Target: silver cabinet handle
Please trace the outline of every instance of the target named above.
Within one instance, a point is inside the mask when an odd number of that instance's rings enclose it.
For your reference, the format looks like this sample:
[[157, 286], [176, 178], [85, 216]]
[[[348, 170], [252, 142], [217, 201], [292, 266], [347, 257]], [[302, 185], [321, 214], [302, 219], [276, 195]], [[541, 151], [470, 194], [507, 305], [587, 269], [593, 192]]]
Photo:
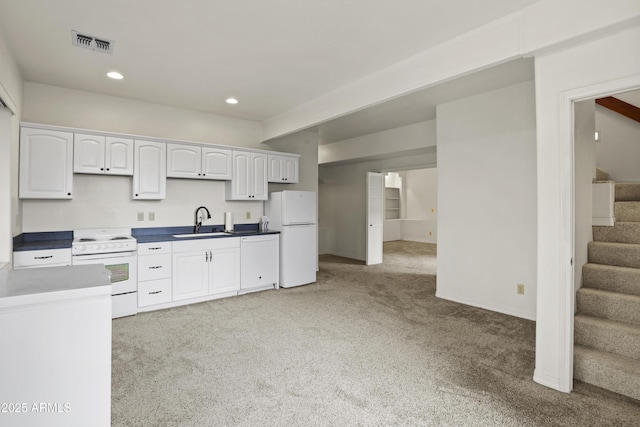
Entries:
[[150, 266], [149, 269], [158, 269], [162, 268], [162, 266]]
[[159, 250], [163, 248], [160, 247], [151, 247], [153, 248], [149, 248], [149, 250]]
[[150, 295], [154, 294], [158, 294], [162, 292], [161, 290], [159, 291], [149, 292]]
[[49, 259], [54, 257], [50, 255], [48, 256], [33, 257], [35, 258], [33, 259]]

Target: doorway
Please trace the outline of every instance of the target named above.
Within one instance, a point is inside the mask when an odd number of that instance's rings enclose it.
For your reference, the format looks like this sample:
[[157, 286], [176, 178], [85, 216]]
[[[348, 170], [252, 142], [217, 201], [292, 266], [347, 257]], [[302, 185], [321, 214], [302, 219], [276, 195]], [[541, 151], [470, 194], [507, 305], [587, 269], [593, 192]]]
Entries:
[[385, 178], [385, 217], [383, 235], [384, 242], [396, 241], [401, 240], [437, 244], [437, 167], [415, 169], [387, 172]]

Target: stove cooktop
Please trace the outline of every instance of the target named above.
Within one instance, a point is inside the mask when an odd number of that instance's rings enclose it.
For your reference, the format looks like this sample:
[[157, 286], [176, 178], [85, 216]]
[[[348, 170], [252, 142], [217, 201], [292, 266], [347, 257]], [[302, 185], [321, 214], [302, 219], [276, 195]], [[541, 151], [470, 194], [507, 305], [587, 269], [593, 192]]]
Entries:
[[131, 228], [108, 228], [106, 229], [86, 229], [76, 230], [73, 232], [74, 238], [72, 245], [72, 255], [86, 255], [101, 254], [133, 251], [137, 250], [137, 240], [131, 236]]

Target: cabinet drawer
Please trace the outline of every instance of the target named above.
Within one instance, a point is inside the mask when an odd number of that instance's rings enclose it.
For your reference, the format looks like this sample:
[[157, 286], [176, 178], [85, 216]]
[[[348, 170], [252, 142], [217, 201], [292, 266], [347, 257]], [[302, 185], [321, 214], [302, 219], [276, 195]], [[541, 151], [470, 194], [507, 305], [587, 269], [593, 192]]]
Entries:
[[146, 243], [138, 244], [138, 255], [144, 255], [165, 254], [170, 254], [172, 249], [172, 242], [157, 242], [155, 243]]
[[138, 256], [138, 280], [143, 281], [167, 278], [171, 278], [171, 267], [172, 263], [171, 254], [164, 254], [160, 255]]
[[13, 264], [14, 268], [19, 268], [38, 267], [49, 266], [54, 264], [59, 265], [71, 265], [71, 249], [47, 249], [45, 250], [24, 251], [14, 252], [13, 255]]
[[138, 283], [138, 306], [141, 307], [165, 303], [172, 302], [172, 283], [170, 278], [167, 279], [163, 279], [141, 282]]

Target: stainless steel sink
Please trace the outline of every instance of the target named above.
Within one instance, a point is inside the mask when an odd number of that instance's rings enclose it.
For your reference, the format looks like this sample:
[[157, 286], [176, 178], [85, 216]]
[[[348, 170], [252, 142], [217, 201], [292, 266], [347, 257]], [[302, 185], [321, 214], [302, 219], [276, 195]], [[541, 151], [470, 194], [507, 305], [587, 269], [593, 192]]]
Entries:
[[211, 232], [207, 233], [198, 233], [184, 234], [180, 234], [172, 235], [173, 237], [178, 238], [186, 238], [201, 237], [222, 236], [229, 236], [233, 235], [231, 233], [223, 232]]

